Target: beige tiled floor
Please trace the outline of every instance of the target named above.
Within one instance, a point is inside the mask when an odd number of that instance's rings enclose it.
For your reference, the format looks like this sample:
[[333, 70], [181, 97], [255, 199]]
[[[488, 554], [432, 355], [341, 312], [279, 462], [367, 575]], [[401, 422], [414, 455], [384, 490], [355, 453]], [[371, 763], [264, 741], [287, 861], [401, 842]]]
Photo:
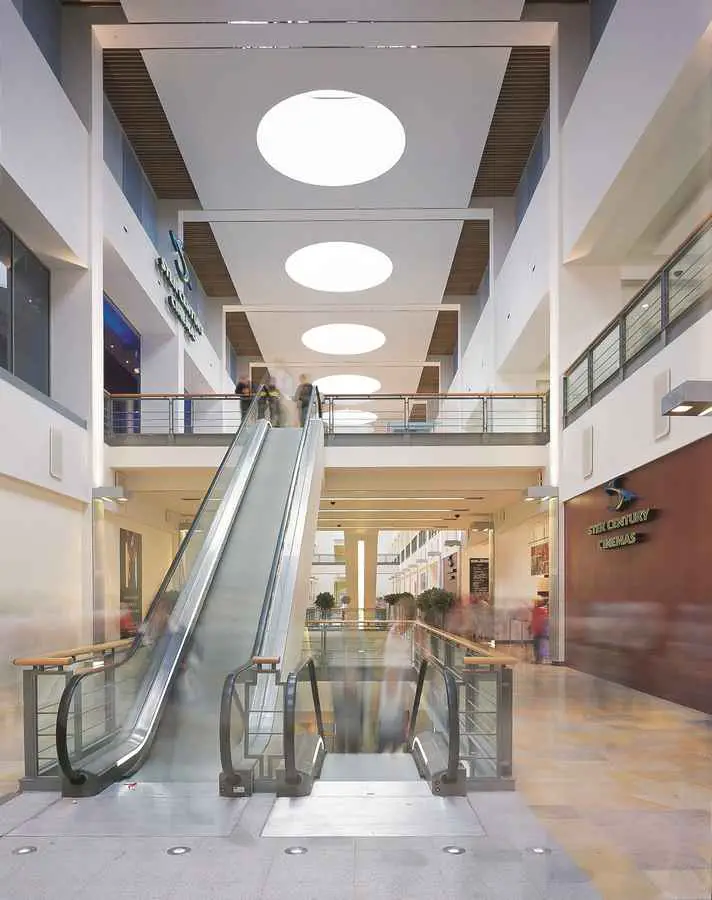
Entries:
[[589, 872], [605, 900], [708, 900], [712, 895], [712, 829], [709, 818], [712, 807], [712, 718], [564, 668], [523, 664], [516, 668], [514, 762], [518, 788], [548, 829], [580, 866]]

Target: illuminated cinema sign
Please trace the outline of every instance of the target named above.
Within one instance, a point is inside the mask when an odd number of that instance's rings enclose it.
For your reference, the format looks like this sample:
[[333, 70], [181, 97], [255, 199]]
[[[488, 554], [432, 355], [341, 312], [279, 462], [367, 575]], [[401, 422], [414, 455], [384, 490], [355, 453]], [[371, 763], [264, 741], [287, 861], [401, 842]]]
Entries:
[[[595, 523], [587, 529], [587, 534], [592, 536], [601, 535], [598, 544], [601, 550], [608, 550], [622, 548], [639, 544], [644, 540], [645, 535], [636, 531], [628, 531], [624, 533], [608, 534], [612, 532], [617, 532], [635, 525], [646, 523], [653, 519], [656, 513], [654, 508], [648, 507]], [[621, 479], [616, 479], [602, 487], [608, 496], [613, 498], [613, 505], [609, 506], [610, 510], [618, 511], [634, 504], [638, 497], [633, 492], [624, 490], [620, 486]]]
[[169, 234], [176, 256], [174, 263], [175, 273], [163, 257], [157, 257], [156, 266], [164, 285], [168, 291], [166, 301], [173, 314], [180, 323], [186, 335], [190, 340], [195, 341], [203, 334], [203, 328], [195, 311], [186, 298], [184, 288], [192, 290], [189, 270], [183, 247], [183, 243], [171, 229]]

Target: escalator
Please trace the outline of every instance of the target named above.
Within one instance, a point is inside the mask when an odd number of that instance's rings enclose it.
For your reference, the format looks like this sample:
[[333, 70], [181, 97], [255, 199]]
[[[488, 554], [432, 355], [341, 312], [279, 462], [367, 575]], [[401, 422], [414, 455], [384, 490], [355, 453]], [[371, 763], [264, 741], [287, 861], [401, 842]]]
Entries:
[[221, 466], [127, 656], [112, 666], [75, 673], [64, 691], [57, 718], [57, 746], [65, 796], [93, 795], [112, 783], [134, 775], [146, 782], [216, 782], [220, 768], [218, 743], [219, 699], [225, 674], [242, 661], [266, 654], [289, 668], [297, 659], [308, 596], [308, 581], [323, 466], [323, 425], [310, 408], [304, 428], [273, 428], [259, 419], [255, 400]]

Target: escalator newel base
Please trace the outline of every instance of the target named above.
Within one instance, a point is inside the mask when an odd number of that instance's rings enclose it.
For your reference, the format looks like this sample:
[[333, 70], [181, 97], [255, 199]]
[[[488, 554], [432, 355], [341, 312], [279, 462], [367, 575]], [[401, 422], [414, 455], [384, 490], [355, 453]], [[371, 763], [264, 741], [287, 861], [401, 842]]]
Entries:
[[228, 775], [222, 771], [219, 776], [219, 793], [221, 797], [238, 798], [251, 796], [254, 792], [254, 771], [251, 769], [247, 771], [236, 772], [234, 775]]

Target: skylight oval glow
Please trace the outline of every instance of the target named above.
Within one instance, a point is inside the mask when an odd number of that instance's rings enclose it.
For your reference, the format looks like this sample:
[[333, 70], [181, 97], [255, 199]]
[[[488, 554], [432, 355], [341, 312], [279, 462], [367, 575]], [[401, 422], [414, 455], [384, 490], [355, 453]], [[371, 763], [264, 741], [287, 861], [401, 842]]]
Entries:
[[396, 115], [384, 105], [366, 96], [342, 90], [314, 90], [287, 98], [268, 110], [259, 123], [256, 136], [258, 149], [266, 162], [282, 175], [305, 184], [330, 187], [355, 185], [373, 180], [388, 171], [400, 160], [406, 145], [405, 129]]
[[370, 425], [378, 419], [377, 414], [366, 410], [348, 409], [338, 409], [334, 411], [333, 416], [334, 423], [337, 425], [360, 426]]
[[302, 337], [302, 342], [308, 349], [321, 353], [331, 355], [355, 355], [369, 353], [383, 346], [386, 340], [385, 335], [377, 329], [365, 325], [340, 323], [334, 323], [313, 328], [304, 333]]
[[389, 257], [378, 249], [357, 242], [325, 242], [306, 246], [292, 253], [285, 262], [285, 271], [292, 280], [304, 287], [321, 292], [340, 293], [348, 293], [368, 290], [385, 282], [392, 275], [393, 265]]
[[382, 384], [376, 379], [368, 376], [345, 374], [324, 376], [315, 382], [322, 395], [345, 394], [370, 394], [380, 390]]

